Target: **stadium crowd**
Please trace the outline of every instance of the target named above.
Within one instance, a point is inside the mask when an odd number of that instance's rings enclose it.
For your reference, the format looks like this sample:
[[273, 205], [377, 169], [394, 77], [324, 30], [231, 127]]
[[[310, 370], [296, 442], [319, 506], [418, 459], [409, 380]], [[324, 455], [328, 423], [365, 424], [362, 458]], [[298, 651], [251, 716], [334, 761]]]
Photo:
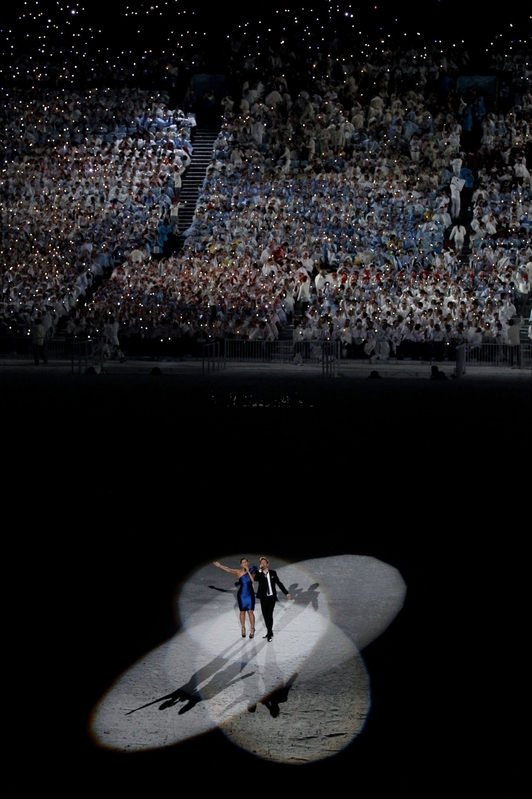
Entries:
[[532, 278], [531, 70], [518, 47], [510, 58], [493, 51], [491, 69], [505, 75], [504, 91], [493, 97], [477, 87], [457, 84], [457, 77], [470, 68], [468, 52], [436, 47], [377, 47], [377, 38], [365, 56], [356, 58], [338, 41], [305, 57], [306, 71], [300, 67], [303, 54], [286, 48], [260, 59], [246, 57], [230, 77], [236, 90], [221, 99], [221, 127], [190, 226], [180, 249], [169, 247], [176, 234], [182, 176], [193, 158], [193, 118], [173, 106], [166, 91], [120, 88], [10, 87], [2, 104], [3, 155], [1, 195], [4, 264], [1, 284], [0, 335], [24, 334], [38, 323], [49, 336], [61, 330], [72, 336], [103, 334], [117, 351], [150, 349], [155, 342], [175, 354], [195, 352], [198, 343], [224, 338], [274, 340], [291, 323], [295, 344], [340, 340], [346, 357], [452, 357], [456, 344], [514, 343]]

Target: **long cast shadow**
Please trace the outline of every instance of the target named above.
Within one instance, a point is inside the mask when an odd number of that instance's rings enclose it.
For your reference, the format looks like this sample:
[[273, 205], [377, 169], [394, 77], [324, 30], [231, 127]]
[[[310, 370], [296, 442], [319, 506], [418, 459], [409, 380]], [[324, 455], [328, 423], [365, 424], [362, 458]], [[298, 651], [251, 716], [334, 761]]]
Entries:
[[[227, 665], [226, 655], [236, 646], [232, 644], [193, 674], [187, 682], [169, 694], [157, 698], [139, 707], [127, 712], [126, 716], [161, 702], [159, 710], [165, 710], [182, 702], [186, 703], [179, 710], [180, 715], [192, 710], [200, 701], [212, 698], [238, 681], [251, 676], [256, 672], [252, 671], [247, 674], [241, 675], [242, 668], [247, 665], [233, 661]], [[318, 600], [319, 594], [316, 590], [320, 583], [314, 583], [307, 589], [299, 589], [297, 582], [289, 585], [289, 592], [301, 613], [307, 605], [311, 604], [314, 610], [318, 610]], [[287, 701], [288, 693], [298, 673], [260, 702], [268, 707], [272, 716], [279, 715], [279, 703]], [[233, 592], [211, 585], [211, 589], [226, 593]], [[265, 645], [261, 643], [254, 648], [255, 654]], [[280, 630], [285, 626], [281, 621]], [[205, 683], [200, 690], [199, 686]]]
[[[162, 702], [158, 710], [164, 710], [174, 706], [179, 702], [188, 703], [179, 709], [179, 714], [186, 713], [202, 700], [210, 699], [239, 680], [245, 679], [253, 675], [254, 671], [241, 675], [242, 667], [238, 661], [227, 662], [226, 656], [235, 645], [233, 644], [202, 667], [190, 677], [189, 681], [171, 693], [157, 698], [139, 707], [127, 712], [126, 716], [160, 702]], [[208, 681], [201, 689], [201, 694], [199, 686]]]
[[[298, 677], [298, 671], [291, 678], [260, 701], [260, 703], [267, 707], [272, 717], [277, 718], [280, 712], [280, 704], [288, 702], [289, 691]], [[249, 712], [255, 712], [256, 708], [256, 704], [248, 708]]]
[[320, 584], [318, 583], [311, 584], [307, 589], [298, 589], [298, 583], [294, 583], [289, 586], [289, 592], [292, 597], [294, 602], [298, 604], [305, 604], [303, 605], [311, 604], [314, 610], [318, 611], [318, 600], [320, 593], [316, 591]]

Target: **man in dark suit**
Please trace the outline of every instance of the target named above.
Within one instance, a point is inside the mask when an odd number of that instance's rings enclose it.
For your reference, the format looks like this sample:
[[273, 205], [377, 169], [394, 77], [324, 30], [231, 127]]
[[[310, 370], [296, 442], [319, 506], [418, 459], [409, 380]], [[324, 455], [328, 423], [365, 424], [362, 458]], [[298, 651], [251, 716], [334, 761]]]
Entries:
[[285, 587], [279, 579], [276, 571], [269, 568], [269, 562], [267, 558], [261, 557], [259, 563], [259, 572], [255, 576], [255, 581], [258, 582], [257, 598], [260, 600], [262, 613], [267, 630], [265, 637], [270, 642], [273, 637], [273, 613], [275, 604], [277, 600], [277, 586], [287, 596], [287, 600], [292, 598]]

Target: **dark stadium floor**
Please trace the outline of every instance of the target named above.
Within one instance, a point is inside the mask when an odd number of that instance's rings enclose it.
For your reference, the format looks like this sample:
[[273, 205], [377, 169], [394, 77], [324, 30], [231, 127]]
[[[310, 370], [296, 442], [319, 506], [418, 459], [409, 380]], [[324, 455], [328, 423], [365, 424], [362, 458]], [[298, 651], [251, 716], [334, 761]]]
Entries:
[[[436, 786], [485, 787], [506, 774], [506, 756], [517, 740], [510, 709], [521, 701], [511, 664], [522, 656], [516, 612], [519, 603], [516, 573], [529, 513], [530, 381], [515, 375], [436, 382], [404, 376], [377, 381], [348, 376], [323, 381], [321, 375], [228, 371], [205, 377], [186, 369], [158, 375], [111, 369], [104, 375], [74, 375], [31, 368], [2, 370], [0, 377], [4, 430], [4, 501], [6, 525], [6, 572], [16, 572], [14, 612], [8, 614], [9, 661], [13, 671], [8, 688], [9, 729], [13, 750], [27, 758], [28, 769], [12, 768], [12, 780], [26, 796], [35, 783], [53, 785], [55, 795], [72, 795], [72, 774], [88, 795], [101, 794], [105, 785], [135, 795], [184, 788], [189, 776], [199, 791], [272, 775], [283, 790], [322, 790], [316, 780], [346, 773], [352, 789], [432, 794]], [[176, 585], [195, 567], [222, 555], [261, 550], [291, 561], [342, 554], [369, 554], [398, 568], [407, 586], [406, 604], [389, 629], [362, 653], [371, 679], [372, 709], [362, 734], [335, 758], [300, 767], [266, 763], [236, 747], [215, 730], [188, 742], [141, 754], [110, 752], [97, 747], [86, 732], [91, 710], [113, 681], [138, 658], [177, 632], [171, 604]]]

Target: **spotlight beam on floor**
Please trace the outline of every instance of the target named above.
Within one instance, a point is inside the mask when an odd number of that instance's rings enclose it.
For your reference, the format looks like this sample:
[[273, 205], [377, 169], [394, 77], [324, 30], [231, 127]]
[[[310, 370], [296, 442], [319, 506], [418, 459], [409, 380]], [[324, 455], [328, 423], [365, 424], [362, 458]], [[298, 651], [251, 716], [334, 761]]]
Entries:
[[[280, 578], [294, 597], [293, 602], [281, 598], [275, 608], [275, 635], [271, 644], [262, 638], [264, 632], [259, 603], [256, 609], [257, 629], [255, 639], [241, 638], [233, 579], [220, 580], [210, 563], [198, 568], [182, 586], [175, 606], [183, 627], [178, 634], [142, 658], [119, 677], [93, 711], [88, 727], [95, 741], [102, 747], [124, 751], [140, 751], [172, 745], [219, 727], [236, 744], [265, 759], [293, 763], [310, 762], [337, 753], [361, 731], [370, 708], [369, 678], [358, 650], [383, 632], [403, 605], [406, 587], [398, 571], [376, 559], [349, 555], [282, 565], [280, 558], [275, 561]], [[232, 566], [236, 559], [226, 558], [220, 562]], [[260, 718], [260, 736], [256, 733]]]

